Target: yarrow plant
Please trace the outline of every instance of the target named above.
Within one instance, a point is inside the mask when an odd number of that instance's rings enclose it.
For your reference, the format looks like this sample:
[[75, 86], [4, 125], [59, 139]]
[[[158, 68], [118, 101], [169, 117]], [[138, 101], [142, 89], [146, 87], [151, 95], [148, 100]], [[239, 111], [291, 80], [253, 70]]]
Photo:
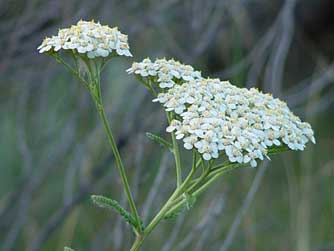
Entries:
[[[93, 100], [104, 125], [130, 208], [130, 213], [115, 200], [99, 195], [92, 195], [92, 201], [98, 206], [112, 209], [119, 213], [132, 228], [136, 237], [130, 251], [138, 251], [146, 238], [162, 220], [175, 217], [184, 210], [192, 207], [197, 197], [215, 181], [225, 174], [237, 168], [249, 166], [256, 167], [258, 162], [271, 155], [289, 150], [304, 150], [306, 145], [310, 141], [315, 143], [314, 133], [310, 125], [293, 114], [284, 102], [256, 89], [239, 88], [226, 81], [201, 77], [201, 72], [196, 70], [192, 66], [183, 64], [175, 60], [158, 59], [154, 61], [147, 58], [140, 62], [134, 62], [127, 72], [134, 75], [153, 95], [153, 102], [161, 103], [165, 111], [168, 122], [166, 130], [170, 135], [170, 139], [165, 139], [157, 135], [148, 133], [149, 138], [169, 149], [174, 154], [176, 173], [176, 186], [175, 190], [157, 214], [148, 222], [143, 223], [132, 195], [123, 163], [103, 107], [100, 75], [106, 63], [115, 57], [122, 56], [131, 57], [127, 37], [116, 28], [111, 28], [92, 21], [81, 21], [67, 29], [61, 29], [56, 36], [46, 38], [38, 48], [39, 52], [47, 54], [53, 57], [75, 75], [88, 90]], [[188, 174], [184, 174], [186, 170], [182, 164], [179, 147], [181, 139], [184, 148], [192, 152], [192, 165]], [[68, 247], [64, 250], [73, 250]], [[72, 62], [67, 61], [72, 58]]]

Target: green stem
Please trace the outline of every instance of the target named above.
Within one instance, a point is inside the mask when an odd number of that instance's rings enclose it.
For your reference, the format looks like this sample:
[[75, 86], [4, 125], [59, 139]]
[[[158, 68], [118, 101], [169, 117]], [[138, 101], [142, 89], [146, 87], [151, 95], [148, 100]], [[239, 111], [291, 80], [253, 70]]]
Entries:
[[131, 248], [130, 251], [135, 251], [139, 250], [140, 246], [141, 246], [143, 237], [140, 235], [139, 234], [136, 238], [136, 239]]
[[240, 165], [236, 165], [234, 166], [227, 166], [227, 168], [222, 169], [222, 170], [214, 175], [208, 180], [200, 187], [195, 191], [192, 194], [195, 196], [197, 196], [204, 191], [215, 181], [228, 172], [233, 170], [239, 167], [240, 167]]
[[[172, 132], [171, 135], [173, 148], [173, 152], [175, 160], [176, 172], [177, 185], [178, 189], [181, 185], [182, 181], [182, 174], [180, 157], [179, 148], [174, 132]], [[168, 123], [170, 124], [172, 118], [170, 113], [167, 113], [167, 115]]]
[[[209, 177], [209, 179], [203, 184], [198, 188], [196, 190], [196, 185], [198, 185], [201, 181], [205, 180], [203, 178], [199, 178], [196, 183], [197, 184], [192, 185], [187, 192], [191, 195], [195, 196], [195, 197], [199, 195], [204, 191], [215, 181], [223, 175], [230, 171], [231, 171], [241, 166], [243, 166], [239, 164], [229, 164], [231, 165], [226, 165], [225, 167], [218, 169], [209, 174], [211, 175], [207, 175], [204, 177]], [[186, 202], [186, 201], [187, 200], [183, 199], [181, 201], [177, 202], [177, 204], [172, 207], [167, 213], [168, 214], [172, 214], [170, 213], [176, 212], [182, 208]]]
[[130, 190], [129, 184], [127, 178], [123, 164], [121, 160], [120, 154], [119, 152], [113, 136], [106, 118], [103, 107], [101, 106], [99, 113], [103, 122], [106, 131], [108, 136], [109, 142], [111, 146], [113, 153], [115, 157], [116, 163], [126, 194], [131, 210], [138, 224], [141, 224], [140, 218], [138, 214], [132, 194]]
[[122, 182], [132, 213], [133, 214], [137, 224], [138, 225], [133, 228], [138, 238], [143, 230], [142, 229], [142, 223], [137, 210], [135, 204], [126, 175], [124, 166], [114, 138], [110, 127], [105, 114], [103, 106], [101, 89], [100, 80], [100, 74], [105, 64], [105, 61], [102, 61], [100, 66], [95, 61], [94, 64], [95, 69], [91, 67], [90, 62], [84, 58], [81, 58], [86, 66], [88, 80], [84, 79], [81, 75], [79, 71], [77, 62], [77, 58], [73, 55], [76, 70], [70, 65], [65, 62], [57, 53], [49, 54], [54, 57], [56, 61], [62, 64], [82, 82], [89, 91], [95, 103], [98, 112], [102, 120], [105, 130], [107, 134], [110, 145], [115, 158], [117, 168], [121, 177]]
[[51, 54], [56, 60], [59, 63], [64, 65], [66, 69], [76, 76], [85, 87], [89, 89], [89, 85], [88, 83], [80, 74], [77, 67], [76, 66], [76, 70], [67, 63], [57, 54]]
[[[179, 149], [175, 135], [175, 134], [173, 131], [171, 134], [173, 149], [173, 153], [175, 161], [176, 171], [177, 187], [180, 187], [182, 182], [182, 172], [180, 156]], [[150, 79], [147, 83], [143, 78], [139, 77], [141, 76], [136, 76], [139, 81], [149, 90], [154, 97], [158, 96], [157, 95], [157, 94], [152, 87]], [[170, 112], [166, 112], [166, 115], [169, 125], [172, 119], [172, 115]]]
[[206, 168], [202, 173], [199, 178], [195, 179], [193, 183], [191, 185], [189, 189], [190, 190], [194, 187], [195, 187], [206, 178], [210, 171], [210, 168]]
[[182, 184], [177, 188], [158, 213], [152, 220], [146, 228], [141, 236], [137, 238], [131, 249], [131, 251], [138, 251], [146, 237], [150, 234], [153, 230], [163, 218], [166, 214], [173, 206], [175, 204], [175, 200], [185, 192], [192, 179], [199, 167], [202, 161], [198, 161], [194, 167], [193, 165], [193, 167], [188, 175]]
[[179, 149], [178, 145], [176, 141], [175, 135], [176, 134], [172, 133], [172, 139], [173, 149], [175, 161], [176, 169], [177, 183], [177, 187], [180, 187], [182, 182], [182, 176], [181, 165], [180, 158]]
[[114, 138], [112, 133], [104, 111], [100, 84], [100, 73], [98, 70], [96, 78], [96, 85], [98, 93], [94, 97], [96, 98], [95, 103], [96, 101], [96, 107], [102, 120], [104, 127], [108, 137], [109, 142], [116, 160], [116, 165], [118, 170], [121, 177], [122, 182], [132, 213], [134, 216], [137, 223], [137, 227], [136, 231], [137, 233], [142, 231], [140, 228], [141, 224], [141, 220], [139, 216], [138, 212], [136, 208], [132, 193], [131, 192], [129, 184], [123, 163]]
[[[206, 167], [198, 178], [193, 180], [190, 182], [188, 188], [187, 186], [187, 191], [184, 191], [191, 195], [190, 191], [199, 184], [207, 177], [210, 172], [211, 169], [208, 167]], [[181, 201], [185, 200], [184, 199], [183, 197], [180, 197], [174, 202], [179, 203]], [[170, 214], [170, 213], [175, 210], [171, 210], [166, 214]], [[203, 162], [201, 158], [202, 164]]]
[[[192, 190], [208, 177], [208, 176], [211, 172], [211, 165], [207, 167], [204, 167], [204, 160], [201, 158], [203, 165], [203, 171], [200, 176], [200, 177], [191, 181], [187, 189], [187, 191], [185, 191], [187, 194], [192, 195], [191, 192]], [[179, 197], [175, 202], [177, 205], [182, 201], [186, 201], [184, 197]], [[170, 214], [176, 211], [175, 209], [174, 211], [174, 206], [172, 209], [167, 212], [167, 214]], [[179, 209], [180, 209], [180, 207], [176, 208]]]
[[210, 178], [221, 172], [227, 173], [226, 172], [236, 169], [237, 168], [248, 166], [247, 165], [249, 164], [232, 163], [227, 163], [229, 164], [219, 165], [218, 165], [211, 169], [211, 170], [207, 177]]

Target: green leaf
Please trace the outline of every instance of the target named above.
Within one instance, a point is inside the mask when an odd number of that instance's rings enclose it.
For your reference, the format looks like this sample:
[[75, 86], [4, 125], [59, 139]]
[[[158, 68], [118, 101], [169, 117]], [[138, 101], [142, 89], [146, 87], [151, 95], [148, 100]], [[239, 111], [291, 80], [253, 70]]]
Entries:
[[76, 251], [68, 247], [64, 247], [64, 251]]
[[113, 210], [120, 214], [125, 220], [128, 223], [137, 229], [142, 229], [142, 224], [141, 222], [139, 227], [134, 217], [131, 213], [125, 210], [117, 201], [103, 196], [97, 195], [92, 195], [91, 198], [94, 204], [102, 208], [105, 208]]
[[286, 145], [282, 145], [280, 146], [276, 146], [269, 148], [267, 153], [271, 155], [278, 154], [283, 152], [290, 151], [290, 150]]
[[156, 135], [152, 133], [147, 132], [146, 135], [148, 138], [157, 143], [161, 145], [162, 146], [166, 147], [168, 149], [172, 152], [173, 151], [173, 147], [171, 143], [164, 139], [159, 136]]

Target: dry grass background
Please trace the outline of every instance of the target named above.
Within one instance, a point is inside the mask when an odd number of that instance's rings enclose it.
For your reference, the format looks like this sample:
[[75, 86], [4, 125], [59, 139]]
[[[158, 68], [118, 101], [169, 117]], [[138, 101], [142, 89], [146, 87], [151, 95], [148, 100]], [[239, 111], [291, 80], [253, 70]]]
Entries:
[[[317, 145], [308, 147], [304, 153], [289, 153], [276, 157], [261, 168], [239, 170], [217, 183], [196, 204], [195, 209], [161, 225], [146, 243], [144, 250], [180, 251], [187, 250], [235, 250], [266, 250], [327, 251], [334, 250], [334, 135], [333, 131], [334, 27], [334, 5], [331, 0], [206, 0], [164, 0], [127, 0], [119, 1], [95, 0], [30, 0], [0, 0], [0, 8], [0, 143], [0, 251], [23, 250], [31, 251], [48, 250], [61, 250], [65, 244], [82, 251], [107, 250], [117, 251], [128, 250], [130, 237], [128, 229], [117, 216], [96, 208], [89, 201], [89, 194], [96, 193], [107, 195], [125, 202], [101, 123], [97, 119], [87, 93], [63, 68], [45, 56], [38, 55], [35, 49], [45, 35], [52, 35], [60, 27], [65, 27], [81, 19], [94, 19], [113, 26], [119, 26], [122, 32], [127, 32], [135, 61], [147, 57], [173, 57], [202, 70], [204, 75], [229, 79], [238, 86], [256, 86], [286, 101], [298, 115], [312, 124], [316, 133]], [[152, 103], [149, 93], [125, 72], [132, 60], [116, 59], [107, 66], [103, 76], [103, 86], [107, 111], [128, 169], [142, 216], [146, 219], [152, 215], [151, 207], [158, 209], [174, 185], [174, 170], [171, 156], [145, 138], [146, 131], [164, 133], [165, 122], [161, 109]]]

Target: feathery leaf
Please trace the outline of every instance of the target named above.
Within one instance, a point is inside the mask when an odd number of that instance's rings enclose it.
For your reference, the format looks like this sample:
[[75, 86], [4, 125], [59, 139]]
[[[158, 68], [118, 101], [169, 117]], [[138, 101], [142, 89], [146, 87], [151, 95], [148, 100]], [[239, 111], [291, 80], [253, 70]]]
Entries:
[[142, 226], [138, 226], [134, 217], [131, 213], [127, 211], [115, 200], [99, 195], [92, 195], [91, 198], [93, 202], [93, 203], [102, 208], [106, 208], [111, 209], [115, 211], [121, 215], [125, 220], [128, 223], [137, 229], [138, 228], [142, 229]]
[[152, 133], [147, 132], [146, 135], [148, 138], [157, 143], [161, 145], [162, 146], [166, 147], [168, 149], [172, 152], [173, 151], [173, 147], [171, 143], [164, 139], [159, 136], [156, 135]]

